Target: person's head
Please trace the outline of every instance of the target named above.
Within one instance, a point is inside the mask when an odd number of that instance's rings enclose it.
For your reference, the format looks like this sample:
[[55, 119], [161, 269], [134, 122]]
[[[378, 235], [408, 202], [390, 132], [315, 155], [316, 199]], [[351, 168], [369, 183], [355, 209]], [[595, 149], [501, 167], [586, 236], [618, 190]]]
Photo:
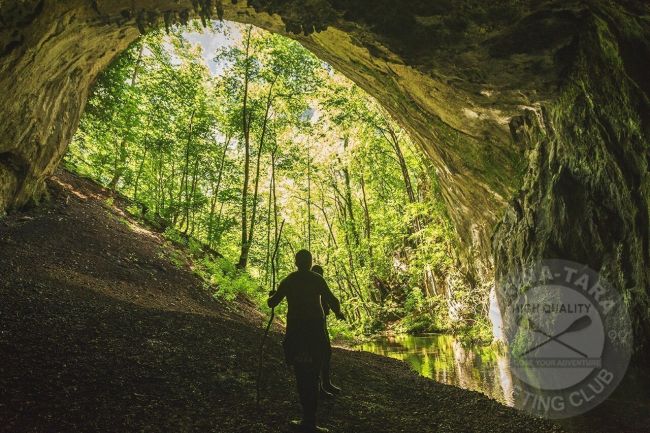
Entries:
[[314, 265], [311, 269], [311, 271], [316, 273], [322, 276], [324, 275], [324, 270], [322, 266], [318, 265]]
[[295, 264], [299, 270], [310, 270], [312, 263], [312, 254], [307, 250], [304, 249], [297, 252], [295, 256]]

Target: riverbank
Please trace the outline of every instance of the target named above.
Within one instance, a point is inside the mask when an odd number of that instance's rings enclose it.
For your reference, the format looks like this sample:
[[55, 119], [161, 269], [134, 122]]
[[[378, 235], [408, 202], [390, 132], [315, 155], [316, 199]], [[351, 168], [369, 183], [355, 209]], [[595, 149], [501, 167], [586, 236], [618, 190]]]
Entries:
[[[271, 333], [264, 365], [261, 407], [255, 406], [255, 384], [258, 350], [264, 316], [246, 299], [228, 302], [210, 297], [188, 264], [172, 263], [166, 242], [158, 235], [137, 224], [122, 209], [109, 204], [106, 192], [92, 183], [62, 172], [50, 184], [51, 202], [30, 212], [13, 214], [0, 222], [0, 357], [0, 431], [13, 433], [54, 431], [77, 432], [279, 432], [287, 430], [287, 421], [299, 414], [291, 374], [282, 361], [279, 328]], [[335, 349], [333, 359], [335, 381], [345, 390], [337, 400], [323, 402], [319, 411], [321, 422], [336, 432], [561, 432], [562, 428], [551, 422], [529, 417], [480, 394], [422, 378], [402, 362], [364, 352]]]
[[[402, 361], [414, 371], [423, 376], [450, 385], [479, 392], [508, 406], [515, 407], [523, 406], [525, 395], [515, 392], [517, 379], [510, 367], [510, 359], [506, 348], [498, 345], [469, 344], [453, 334], [434, 334], [426, 336], [397, 335], [387, 336], [361, 343], [354, 347], [379, 355]], [[650, 415], [647, 410], [650, 406], [650, 375], [639, 368], [634, 366], [629, 368], [622, 382], [608, 399], [591, 411], [575, 417], [556, 421], [568, 432], [647, 433], [650, 425]]]

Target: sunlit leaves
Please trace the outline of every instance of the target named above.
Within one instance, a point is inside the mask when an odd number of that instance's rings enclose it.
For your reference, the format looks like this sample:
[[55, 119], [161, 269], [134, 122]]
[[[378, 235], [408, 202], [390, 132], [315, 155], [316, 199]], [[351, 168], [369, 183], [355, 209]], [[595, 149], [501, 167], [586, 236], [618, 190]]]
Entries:
[[[299, 248], [311, 247], [318, 262], [326, 267], [326, 276], [357, 330], [372, 330], [403, 317], [419, 315], [413, 322], [446, 323], [444, 295], [452, 283], [465, 301], [473, 299], [469, 291], [463, 291], [462, 278], [456, 278], [455, 234], [439, 192], [435, 172], [404, 131], [363, 91], [309, 53], [295, 41], [252, 28], [242, 27], [244, 37], [251, 31], [250, 47], [237, 42], [211, 54], [219, 62], [218, 75], [211, 75], [199, 47], [191, 44], [176, 27], [167, 35], [152, 32], [120, 56], [98, 81], [66, 161], [105, 184], [117, 178], [116, 190], [135, 200], [147, 220], [181, 240], [188, 239], [220, 252], [226, 259], [203, 267], [216, 275], [207, 277], [221, 294], [241, 290], [265, 294], [269, 265], [269, 252], [274, 239], [276, 221], [286, 221], [280, 247], [280, 276], [294, 269], [292, 254]], [[260, 157], [258, 193], [247, 194], [246, 205], [257, 205], [247, 277], [228, 267], [236, 261], [242, 245], [240, 234], [245, 131], [248, 135], [251, 167], [255, 176], [255, 160]], [[255, 182], [250, 182], [248, 192], [253, 192]]]

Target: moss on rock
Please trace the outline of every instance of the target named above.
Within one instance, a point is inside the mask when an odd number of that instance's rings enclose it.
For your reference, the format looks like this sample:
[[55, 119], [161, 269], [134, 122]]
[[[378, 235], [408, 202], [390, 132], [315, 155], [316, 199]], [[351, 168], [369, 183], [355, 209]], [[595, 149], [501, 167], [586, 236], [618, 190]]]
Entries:
[[[558, 98], [536, 111], [528, 111], [518, 127], [517, 136], [529, 146], [528, 159], [529, 163], [522, 190], [512, 201], [493, 237], [497, 278], [502, 279], [509, 273], [542, 258], [560, 258], [587, 264], [616, 286], [623, 294], [631, 314], [639, 353], [647, 352], [650, 333], [650, 299], [648, 293], [650, 282], [649, 230], [650, 226], [650, 138], [647, 121], [650, 105], [647, 93], [641, 89], [648, 83], [635, 81], [633, 72], [635, 59], [627, 58], [623, 46], [639, 38], [640, 19], [626, 15], [619, 8], [600, 6], [589, 20], [576, 43], [577, 59]], [[650, 59], [650, 49], [634, 55]], [[647, 26], [642, 40], [650, 40]]]

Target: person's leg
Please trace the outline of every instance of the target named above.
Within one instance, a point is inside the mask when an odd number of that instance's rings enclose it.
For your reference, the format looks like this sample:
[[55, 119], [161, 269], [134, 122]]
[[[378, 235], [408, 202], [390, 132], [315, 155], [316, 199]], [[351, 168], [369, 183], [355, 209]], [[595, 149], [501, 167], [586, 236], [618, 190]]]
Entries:
[[324, 360], [321, 372], [322, 383], [324, 387], [327, 387], [331, 383], [330, 378], [330, 365], [331, 353], [327, 354]]
[[332, 349], [328, 331], [325, 324], [326, 339], [326, 343], [323, 360], [321, 371], [321, 390], [325, 396], [333, 396], [342, 390], [340, 388], [332, 384], [331, 380], [330, 371], [330, 364], [332, 352]]
[[296, 378], [296, 382], [300, 401], [303, 411], [303, 418], [302, 423], [304, 427], [313, 429], [316, 425], [316, 412], [318, 403], [319, 383], [319, 372], [314, 363], [302, 362], [304, 363], [296, 363], [294, 367]]

